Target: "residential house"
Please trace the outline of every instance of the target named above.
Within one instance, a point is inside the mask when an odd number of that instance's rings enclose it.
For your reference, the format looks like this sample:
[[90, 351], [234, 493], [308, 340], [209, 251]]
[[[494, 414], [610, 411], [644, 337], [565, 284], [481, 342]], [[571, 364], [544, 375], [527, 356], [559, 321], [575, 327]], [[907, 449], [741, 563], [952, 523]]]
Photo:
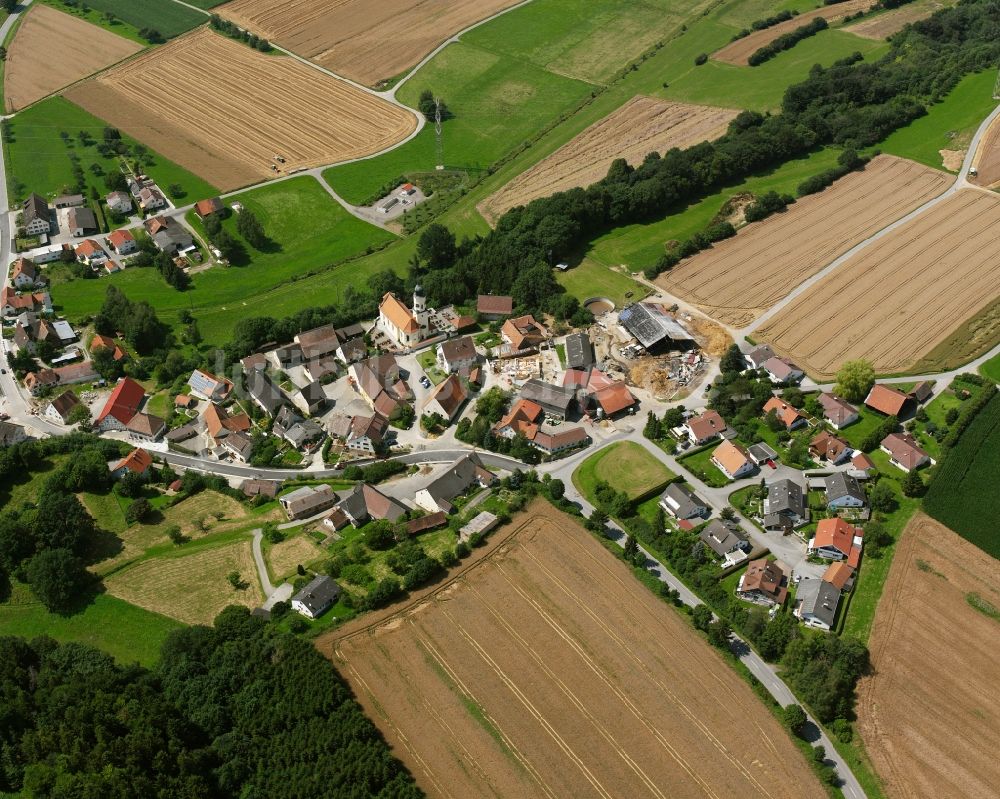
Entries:
[[438, 345], [436, 359], [438, 366], [447, 373], [454, 373], [468, 370], [478, 361], [478, 355], [471, 337], [467, 336], [463, 336], [447, 340]]
[[813, 578], [804, 578], [799, 582], [796, 592], [794, 615], [809, 626], [829, 631], [833, 627], [841, 595], [841, 591], [834, 585], [821, 579]]
[[394, 356], [387, 354], [372, 357], [350, 365], [347, 371], [362, 396], [373, 409], [390, 419], [394, 418], [406, 403], [412, 400], [413, 395]]
[[836, 561], [830, 564], [823, 576], [822, 580], [832, 585], [842, 592], [852, 590], [855, 582], [856, 570], [844, 561]]
[[809, 521], [809, 512], [807, 502], [807, 491], [799, 484], [789, 479], [778, 479], [767, 485], [767, 492], [763, 504], [763, 527], [767, 530], [774, 530], [787, 532]]
[[865, 492], [856, 478], [845, 472], [838, 472], [824, 478], [825, 497], [828, 510], [857, 509], [864, 508], [868, 501]]
[[426, 299], [422, 287], [418, 284], [414, 290], [412, 311], [393, 294], [387, 291], [380, 303], [376, 328], [399, 347], [406, 349], [414, 346], [430, 335], [429, 313], [426, 307]]
[[282, 438], [296, 449], [307, 448], [325, 438], [327, 432], [319, 423], [313, 420], [304, 420], [293, 411], [291, 407], [285, 406], [279, 410], [272, 427], [273, 434]]
[[648, 301], [630, 304], [618, 313], [618, 322], [630, 334], [635, 337], [639, 344], [650, 353], [689, 347], [694, 341], [690, 333], [663, 303]]
[[509, 296], [479, 295], [477, 299], [477, 313], [485, 319], [498, 319], [510, 316], [513, 310], [513, 299]]
[[893, 433], [883, 439], [880, 445], [880, 449], [890, 455], [890, 463], [905, 472], [915, 470], [928, 463], [934, 464], [935, 462], [926, 451], [921, 448], [914, 437], [910, 433], [904, 432], [900, 433]]
[[525, 382], [520, 391], [519, 397], [541, 406], [544, 411], [552, 416], [563, 418], [569, 418], [574, 411], [577, 403], [575, 390], [573, 389], [546, 383], [538, 379], [532, 379]]
[[544, 419], [544, 410], [539, 404], [527, 399], [522, 398], [515, 401], [508, 412], [493, 427], [493, 432], [498, 436], [510, 439], [519, 434], [530, 440], [533, 439]]
[[681, 427], [694, 446], [700, 446], [716, 439], [727, 430], [727, 424], [718, 412], [709, 409], [700, 415], [689, 417]]
[[22, 213], [22, 225], [27, 235], [34, 236], [51, 233], [51, 227], [48, 202], [36, 193], [31, 193], [21, 205]]
[[324, 484], [317, 486], [304, 486], [283, 496], [279, 497], [279, 502], [290, 519], [298, 519], [309, 518], [333, 507], [338, 501], [337, 495], [329, 485]]
[[340, 345], [341, 341], [333, 325], [329, 324], [300, 333], [294, 337], [294, 341], [298, 344], [304, 360], [309, 361], [327, 356], [332, 356]]
[[61, 195], [55, 198], [52, 203], [54, 208], [59, 209], [81, 206], [85, 203], [85, 197], [81, 194], [69, 194], [65, 195]]
[[143, 186], [138, 193], [138, 199], [139, 205], [143, 211], [147, 212], [161, 209], [167, 207], [168, 203], [164, 195], [154, 186]]
[[689, 519], [706, 516], [709, 511], [708, 505], [686, 486], [676, 482], [670, 484], [660, 497], [659, 504], [664, 511], [679, 520]]
[[751, 545], [741, 528], [735, 524], [716, 519], [711, 521], [701, 529], [698, 535], [701, 542], [729, 565], [741, 562], [746, 559], [746, 553], [750, 551]]
[[774, 410], [776, 416], [782, 423], [789, 432], [807, 424], [806, 418], [794, 407], [777, 397], [771, 397], [763, 407], [764, 416]]
[[354, 527], [360, 527], [370, 519], [381, 520], [387, 520], [394, 523], [406, 515], [408, 509], [404, 505], [381, 492], [374, 486], [364, 483], [356, 484], [351, 490], [340, 493], [336, 508], [343, 513]]
[[770, 345], [763, 345], [756, 348], [744, 356], [749, 367], [755, 369], [759, 369], [763, 367], [765, 363], [776, 356]]
[[126, 473], [130, 472], [144, 478], [148, 476], [153, 463], [153, 459], [149, 452], [141, 448], [132, 449], [132, 451], [115, 465], [111, 467], [112, 476], [116, 479], [121, 479]]
[[217, 377], [209, 372], [199, 369], [194, 369], [187, 382], [192, 394], [201, 399], [220, 402], [226, 400], [233, 388], [233, 384], [229, 380]]
[[864, 453], [858, 452], [852, 458], [849, 473], [858, 480], [867, 479], [878, 470], [871, 458]]
[[44, 417], [50, 421], [67, 425], [70, 414], [77, 407], [82, 403], [73, 390], [66, 390], [46, 405], [44, 412]]
[[236, 430], [228, 433], [222, 441], [222, 447], [224, 451], [229, 453], [235, 459], [245, 463], [250, 461], [255, 444], [253, 440], [247, 433]]
[[341, 593], [341, 588], [329, 575], [322, 574], [315, 577], [297, 593], [292, 597], [291, 606], [293, 610], [311, 619], [317, 618], [336, 603]]
[[42, 393], [45, 389], [55, 386], [59, 383], [59, 378], [53, 369], [44, 368], [37, 371], [28, 372], [24, 378], [24, 386], [33, 396], [37, 396]]
[[478, 455], [470, 453], [457, 460], [442, 474], [424, 488], [417, 491], [414, 498], [417, 505], [429, 512], [443, 511], [449, 513], [454, 510], [453, 501], [475, 484], [485, 488], [493, 484], [497, 478], [484, 467]]
[[596, 360], [593, 346], [588, 333], [579, 332], [567, 336], [564, 343], [566, 362], [566, 367], [574, 369], [586, 369], [595, 365]]
[[303, 368], [303, 372], [306, 378], [312, 382], [323, 383], [329, 382], [336, 377], [338, 370], [338, 362], [335, 357], [325, 356], [308, 361]]
[[808, 554], [829, 560], [843, 560], [856, 569], [861, 558], [863, 530], [837, 517], [820, 520], [813, 538], [808, 543]]
[[266, 371], [268, 363], [266, 356], [261, 353], [255, 353], [245, 357], [241, 361], [241, 366], [245, 372], [260, 371]]
[[224, 206], [222, 200], [218, 197], [214, 197], [196, 202], [194, 206], [194, 210], [198, 217], [203, 220], [223, 210]]
[[172, 256], [181, 255], [196, 248], [191, 234], [179, 223], [164, 216], [154, 216], [146, 219], [143, 224], [147, 232], [157, 249]]
[[272, 417], [276, 415], [280, 408], [291, 403], [287, 396], [281, 389], [274, 385], [266, 373], [257, 370], [246, 375], [246, 381], [247, 391], [252, 401], [260, 407], [263, 412]]
[[39, 395], [44, 389], [58, 385], [69, 385], [97, 380], [100, 376], [93, 367], [92, 361], [85, 361], [51, 369], [44, 368], [34, 372], [29, 372], [24, 379], [24, 385], [34, 397]]
[[330, 435], [343, 441], [348, 450], [359, 453], [373, 456], [383, 451], [385, 444], [385, 440], [389, 427], [389, 422], [386, 417], [376, 412], [370, 415], [337, 416], [330, 420], [328, 428]]
[[539, 429], [529, 441], [533, 446], [549, 455], [575, 448], [588, 445], [591, 439], [585, 429], [580, 427], [561, 428], [558, 432]]
[[27, 258], [22, 257], [15, 260], [11, 267], [9, 275], [10, 282], [13, 287], [18, 290], [30, 289], [43, 282], [34, 262]]
[[301, 348], [296, 342], [288, 345], [276, 348], [271, 352], [279, 368], [285, 370], [298, 366], [304, 363], [305, 359]]
[[52, 313], [53, 309], [48, 292], [37, 292], [29, 294], [18, 294], [13, 288], [3, 287], [0, 291], [0, 310], [5, 318], [12, 318], [26, 311]]
[[98, 350], [103, 348], [111, 351], [113, 360], [118, 362], [127, 357], [127, 353], [122, 349], [114, 339], [100, 334], [95, 334], [90, 342], [89, 349], [92, 357]]
[[77, 260], [92, 267], [97, 267], [107, 262], [109, 257], [107, 253], [95, 239], [86, 239], [79, 244], [74, 249]]
[[863, 404], [872, 409], [887, 416], [901, 417], [911, 401], [909, 395], [883, 384], [874, 384]]
[[161, 417], [140, 412], [135, 414], [126, 425], [127, 430], [134, 439], [150, 442], [158, 441], [166, 431], [166, 423]]
[[423, 412], [427, 414], [437, 413], [450, 422], [456, 418], [469, 395], [460, 378], [456, 374], [452, 374], [435, 387], [424, 404]]
[[340, 344], [335, 353], [338, 360], [347, 365], [363, 360], [367, 355], [367, 345], [363, 337], [358, 337], [347, 340]]
[[204, 420], [207, 433], [217, 447], [221, 445], [222, 441], [234, 432], [246, 433], [252, 428], [252, 423], [248, 415], [244, 413], [232, 416], [222, 407], [209, 402], [202, 414]]
[[329, 400], [328, 400], [322, 384], [318, 381], [314, 381], [299, 389], [293, 398], [293, 400], [298, 408], [309, 415], [315, 416], [323, 412]]
[[0, 421], [0, 447], [9, 447], [27, 440], [27, 436], [23, 426], [6, 421]]
[[780, 562], [769, 560], [765, 557], [750, 562], [740, 579], [736, 591], [737, 596], [744, 600], [763, 605], [783, 605], [788, 594], [788, 574]]
[[761, 368], [765, 371], [772, 383], [779, 384], [799, 382], [804, 376], [804, 371], [787, 358], [775, 356], [764, 362]]
[[121, 191], [114, 191], [105, 196], [105, 201], [108, 207], [114, 214], [127, 215], [132, 212], [133, 206], [131, 197], [127, 192]]
[[525, 352], [538, 348], [548, 337], [547, 330], [530, 315], [526, 315], [516, 318], [507, 319], [501, 327], [501, 337], [504, 342], [509, 345], [511, 353]]
[[125, 377], [119, 380], [113, 391], [95, 420], [94, 427], [102, 432], [112, 430], [124, 431], [127, 425], [138, 412], [145, 399], [145, 393], [142, 386], [130, 378]]
[[823, 416], [831, 426], [838, 430], [842, 429], [858, 421], [859, 413], [855, 407], [831, 393], [825, 392], [819, 395], [818, 400], [823, 409]]
[[749, 455], [748, 451], [741, 445], [735, 442], [727, 440], [714, 450], [711, 459], [712, 463], [730, 479], [734, 480], [754, 472], [755, 466]]
[[853, 451], [848, 443], [824, 430], [811, 440], [809, 448], [810, 455], [819, 461], [824, 461], [830, 464], [838, 465], [848, 460]]
[[90, 208], [80, 207], [76, 207], [69, 210], [66, 217], [68, 230], [72, 236], [77, 238], [97, 233], [99, 229], [97, 223], [96, 216]]
[[106, 239], [108, 244], [118, 255], [122, 256], [134, 253], [137, 249], [137, 244], [134, 236], [129, 230], [125, 229], [114, 230]]

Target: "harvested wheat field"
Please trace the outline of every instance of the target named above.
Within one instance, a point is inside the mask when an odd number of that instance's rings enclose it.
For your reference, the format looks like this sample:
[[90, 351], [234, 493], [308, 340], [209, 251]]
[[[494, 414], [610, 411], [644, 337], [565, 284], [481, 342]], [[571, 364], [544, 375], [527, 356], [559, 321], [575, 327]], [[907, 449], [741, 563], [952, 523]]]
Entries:
[[265, 555], [270, 572], [273, 577], [278, 579], [294, 574], [298, 565], [305, 565], [324, 557], [325, 551], [307, 534], [301, 534], [272, 545]]
[[518, 0], [386, 0], [377, 4], [364, 0], [288, 0], [280, 4], [263, 0], [235, 0], [216, 11], [240, 26], [272, 40], [287, 49], [362, 84], [371, 85], [402, 73], [451, 36], [473, 24], [522, 1]]
[[776, 350], [791, 357], [815, 379], [832, 378], [843, 361], [860, 358], [870, 360], [879, 374], [907, 372], [922, 356], [947, 339], [951, 332], [989, 306], [1000, 294], [1000, 238], [995, 234], [1000, 224], [1000, 197], [977, 189], [965, 188], [856, 254], [754, 331], [755, 338], [772, 344]]
[[[218, 547], [203, 549], [189, 555], [152, 558], [108, 577], [105, 582], [108, 593], [144, 608], [189, 624], [208, 624], [228, 605], [243, 605], [250, 608], [258, 607], [264, 600], [253, 558], [250, 540], [246, 540]], [[246, 586], [235, 590], [226, 577], [233, 571], [239, 572]]]
[[681, 799], [820, 796], [823, 790], [781, 726], [718, 654], [575, 521], [538, 500], [514, 520], [515, 532], [487, 557], [438, 590], [372, 626], [341, 630], [333, 643], [335, 663], [403, 761], [430, 797], [651, 797]]
[[681, 263], [659, 277], [656, 283], [672, 294], [694, 304], [712, 317], [738, 328], [754, 320], [804, 281], [859, 242], [943, 192], [952, 181], [951, 176], [914, 162], [882, 154], [871, 161], [863, 171], [848, 174], [822, 192], [799, 199], [784, 212], [742, 228], [735, 237], [720, 242]]
[[879, 40], [887, 38], [909, 24], [927, 18], [935, 12], [953, 4], [934, 0], [923, 0], [892, 10], [869, 19], [865, 19], [844, 28], [845, 31], [864, 38]]
[[[400, 141], [416, 128], [414, 115], [289, 57], [263, 54], [204, 27], [145, 54], [69, 91], [67, 97], [223, 190], [233, 189], [280, 174], [368, 155]], [[272, 171], [275, 154], [286, 159], [279, 172]]]
[[724, 133], [729, 122], [738, 114], [736, 110], [671, 102], [643, 96], [636, 96], [610, 115], [592, 125], [530, 169], [517, 177], [479, 204], [478, 210], [491, 225], [507, 210], [535, 199], [577, 187], [585, 187], [605, 177], [613, 161], [622, 157], [634, 166], [640, 164], [649, 152], [662, 153], [674, 147], [683, 149], [704, 141], [715, 139]]
[[818, 17], [823, 17], [832, 23], [859, 11], [866, 11], [874, 4], [874, 0], [848, 0], [839, 3], [804, 12], [792, 19], [762, 30], [753, 32], [747, 36], [732, 42], [711, 55], [712, 59], [736, 65], [746, 66], [751, 55], [780, 36], [806, 24]]
[[28, 10], [8, 50], [4, 73], [4, 92], [6, 111], [11, 112], [23, 108], [141, 50], [142, 46], [77, 17], [63, 13], [47, 5], [36, 4]]
[[968, 177], [970, 182], [983, 187], [994, 187], [1000, 183], [1000, 121], [994, 120], [982, 137], [973, 160], [973, 165], [977, 171], [977, 175]]
[[[891, 799], [923, 799], [927, 797], [996, 797], [1000, 773], [995, 744], [1000, 721], [1000, 695], [995, 688], [1000, 679], [1000, 663], [996, 656], [1000, 618], [988, 616], [989, 608], [1000, 609], [1000, 563], [935, 520], [919, 512], [909, 523], [898, 546], [874, 623], [870, 644], [874, 673], [859, 684], [859, 727], [868, 752]], [[970, 606], [969, 600], [980, 603], [987, 613]]]

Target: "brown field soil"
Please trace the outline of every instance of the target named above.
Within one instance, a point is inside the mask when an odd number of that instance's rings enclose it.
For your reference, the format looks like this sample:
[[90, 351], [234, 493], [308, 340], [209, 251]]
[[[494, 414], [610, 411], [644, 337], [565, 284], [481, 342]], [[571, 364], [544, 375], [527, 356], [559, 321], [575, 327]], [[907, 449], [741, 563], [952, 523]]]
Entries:
[[[69, 90], [67, 98], [147, 144], [151, 148], [225, 191], [299, 169], [329, 164], [377, 152], [405, 138], [417, 125], [414, 115], [289, 57], [264, 54], [203, 27]], [[273, 156], [282, 155], [287, 161], [279, 166]]]
[[747, 65], [749, 57], [755, 52], [784, 34], [788, 33], [818, 17], [823, 17], [832, 23], [858, 11], [865, 11], [874, 4], [873, 0], [847, 0], [847, 1], [805, 12], [787, 21], [763, 30], [753, 32], [749, 36], [733, 41], [711, 55], [712, 59], [736, 65]]
[[865, 19], [844, 28], [845, 31], [861, 37], [876, 40], [885, 39], [900, 30], [908, 24], [927, 18], [935, 12], [953, 4], [934, 0], [927, 2], [916, 2], [878, 15], [870, 19]]
[[142, 49], [140, 45], [81, 19], [61, 12], [47, 5], [35, 4], [26, 14], [8, 50], [4, 73], [4, 94], [6, 111], [16, 111], [131, 55]]
[[633, 166], [640, 164], [648, 153], [655, 151], [662, 153], [674, 147], [682, 149], [721, 136], [738, 111], [728, 109], [671, 102], [643, 96], [636, 96], [610, 115], [592, 125], [537, 164], [511, 181], [476, 207], [491, 225], [507, 210], [535, 199], [577, 187], [585, 187], [605, 177], [614, 159], [624, 158]]
[[660, 799], [820, 796], [823, 790], [781, 726], [719, 655], [676, 613], [634, 579], [630, 571], [572, 519], [539, 500], [513, 520], [514, 530], [492, 554], [433, 592], [373, 624], [348, 626], [321, 640], [365, 708], [430, 797], [656, 797]]
[[822, 192], [799, 199], [784, 212], [742, 228], [736, 235], [682, 262], [658, 278], [656, 283], [672, 294], [697, 305], [702, 311], [732, 326], [743, 327], [851, 247], [943, 191], [953, 180], [943, 172], [893, 156], [881, 155], [872, 160], [863, 171], [850, 173]]
[[1000, 773], [995, 744], [1000, 721], [1000, 662], [995, 655], [1000, 622], [969, 606], [965, 596], [975, 592], [995, 607], [1000, 607], [1000, 563], [935, 520], [919, 512], [909, 523], [898, 546], [875, 620], [869, 645], [875, 673], [859, 683], [859, 727], [868, 752], [891, 799], [923, 799], [927, 797], [996, 797]]
[[306, 534], [302, 534], [273, 545], [266, 553], [266, 560], [272, 577], [279, 579], [294, 573], [299, 564], [306, 565], [325, 555], [325, 550], [317, 544]]
[[244, 28], [270, 39], [289, 50], [362, 84], [371, 85], [404, 72], [449, 37], [471, 25], [517, 3], [522, 0], [386, 0], [377, 4], [366, 0], [288, 0], [278, 3], [261, 0], [235, 0], [215, 11]]
[[1000, 122], [994, 120], [991, 124], [981, 140], [973, 160], [973, 166], [977, 169], [978, 175], [969, 178], [970, 182], [983, 187], [993, 187], [1000, 183]]
[[[251, 544], [249, 540], [206, 549], [177, 557], [154, 557], [116, 573], [104, 580], [108, 593], [136, 605], [189, 624], [209, 624], [225, 606], [233, 604], [254, 608], [259, 606], [264, 600], [252, 554]], [[227, 574], [237, 570], [249, 586], [241, 590], [234, 589], [227, 580]]]
[[775, 350], [790, 356], [815, 379], [832, 378], [843, 361], [861, 358], [871, 361], [879, 374], [905, 373], [967, 320], [976, 317], [1000, 296], [1000, 272], [995, 268], [1000, 256], [1000, 237], [995, 236], [1000, 222], [1000, 197], [977, 189], [962, 190], [857, 254], [804, 293], [754, 332], [755, 338], [772, 344]]

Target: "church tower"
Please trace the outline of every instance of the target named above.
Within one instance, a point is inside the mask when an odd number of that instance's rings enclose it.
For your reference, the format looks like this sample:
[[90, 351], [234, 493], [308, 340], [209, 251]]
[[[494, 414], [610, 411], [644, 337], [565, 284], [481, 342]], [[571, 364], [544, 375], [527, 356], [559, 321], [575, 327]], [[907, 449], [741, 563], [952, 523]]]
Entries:
[[429, 326], [429, 322], [426, 307], [426, 300], [424, 292], [421, 285], [417, 284], [414, 289], [413, 300], [413, 316], [422, 330], [427, 330]]

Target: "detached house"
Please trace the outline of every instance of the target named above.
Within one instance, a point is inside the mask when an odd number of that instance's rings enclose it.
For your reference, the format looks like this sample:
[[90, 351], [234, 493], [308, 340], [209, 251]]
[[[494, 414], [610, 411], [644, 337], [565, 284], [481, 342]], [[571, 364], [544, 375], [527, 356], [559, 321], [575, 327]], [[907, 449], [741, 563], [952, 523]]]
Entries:
[[679, 520], [691, 519], [708, 515], [708, 505], [693, 492], [682, 484], [674, 482], [670, 484], [661, 496], [659, 503], [660, 507], [667, 513]]
[[763, 413], [766, 415], [774, 410], [776, 416], [782, 423], [789, 432], [803, 426], [807, 423], [806, 418], [795, 408], [787, 403], [776, 397], [772, 397], [767, 401], [763, 407]]
[[733, 565], [745, 561], [751, 546], [741, 528], [735, 524], [716, 519], [704, 526], [699, 533], [699, 540], [711, 549], [715, 554], [723, 559], [726, 565]]
[[783, 605], [788, 593], [788, 576], [780, 563], [763, 558], [749, 562], [746, 572], [741, 576], [736, 593], [741, 599], [764, 605]]
[[839, 430], [858, 421], [859, 414], [856, 408], [850, 404], [830, 393], [825, 392], [820, 394], [818, 400], [823, 409], [824, 417], [830, 425]]
[[714, 450], [711, 459], [712, 463], [729, 478], [734, 480], [749, 474], [756, 468], [747, 450], [741, 445], [727, 440]]
[[804, 376], [804, 371], [787, 358], [777, 357], [772, 357], [763, 363], [762, 368], [767, 374], [771, 382], [777, 384], [799, 382]]
[[865, 492], [856, 478], [845, 472], [838, 472], [824, 478], [826, 504], [828, 509], [832, 510], [849, 509], [859, 509], [865, 507], [867, 500]]
[[424, 488], [416, 492], [414, 499], [417, 505], [430, 513], [442, 511], [450, 514], [454, 509], [453, 501], [474, 485], [485, 488], [493, 484], [496, 479], [495, 475], [485, 468], [477, 455], [467, 454], [454, 463], [441, 475]]
[[913, 436], [905, 433], [893, 433], [883, 439], [879, 448], [890, 456], [890, 463], [905, 472], [915, 470], [928, 463], [934, 464], [935, 462], [926, 451], [921, 448]]
[[377, 356], [352, 364], [348, 368], [349, 374], [359, 392], [374, 410], [390, 419], [394, 418], [413, 397], [411, 390], [402, 376], [402, 372], [394, 356], [386, 354]]
[[755, 369], [762, 368], [767, 361], [775, 357], [775, 354], [769, 345], [761, 345], [745, 355], [745, 359], [749, 367]]
[[806, 490], [800, 485], [789, 479], [779, 479], [767, 485], [767, 494], [763, 503], [763, 525], [766, 530], [774, 530], [787, 532], [809, 521], [809, 515]]
[[292, 597], [291, 605], [292, 609], [304, 616], [313, 619], [317, 618], [336, 603], [341, 593], [341, 588], [334, 580], [327, 575], [318, 575]]
[[123, 431], [142, 406], [145, 398], [145, 393], [142, 386], [130, 378], [121, 378], [96, 419], [94, 424], [95, 428], [104, 431], [114, 430]]
[[848, 443], [824, 430], [811, 440], [809, 448], [810, 455], [818, 460], [837, 465], [847, 461], [853, 451]]
[[121, 191], [115, 191], [108, 194], [105, 199], [108, 208], [114, 213], [124, 215], [130, 214], [133, 208], [131, 196], [127, 192]]
[[436, 360], [440, 368], [447, 373], [452, 373], [469, 370], [478, 361], [478, 354], [472, 339], [468, 336], [461, 337], [444, 341], [438, 346]]
[[120, 479], [128, 472], [144, 477], [148, 476], [149, 471], [153, 464], [153, 459], [149, 452], [141, 448], [136, 448], [114, 466], [111, 469], [114, 479]]
[[218, 377], [201, 369], [195, 369], [192, 373], [187, 382], [192, 394], [202, 399], [213, 401], [224, 401], [232, 391], [233, 385], [230, 381]]
[[530, 315], [527, 315], [506, 320], [501, 328], [501, 337], [504, 342], [509, 345], [511, 353], [523, 352], [538, 348], [545, 341], [548, 335], [546, 329]]
[[841, 591], [834, 585], [824, 580], [815, 578], [804, 578], [799, 582], [796, 593], [794, 615], [809, 626], [829, 631], [833, 627], [841, 595]]
[[377, 413], [370, 415], [336, 416], [328, 422], [328, 430], [330, 435], [343, 441], [348, 450], [359, 453], [373, 456], [383, 450], [385, 446], [385, 439], [389, 426], [388, 418]]
[[22, 225], [28, 235], [33, 236], [50, 233], [51, 229], [48, 204], [45, 199], [36, 193], [31, 193], [21, 205], [22, 213]]
[[700, 415], [691, 417], [682, 425], [682, 429], [695, 446], [700, 446], [706, 444], [722, 435], [727, 429], [727, 424], [718, 412], [709, 410]]
[[423, 406], [424, 413], [430, 414], [437, 413], [450, 422], [455, 419], [468, 397], [468, 393], [461, 380], [457, 375], [452, 374], [435, 388]]
[[70, 415], [74, 408], [79, 406], [81, 402], [73, 390], [66, 390], [47, 405], [44, 412], [45, 418], [56, 423], [67, 424]]
[[136, 240], [130, 231], [123, 229], [112, 231], [112, 233], [107, 237], [107, 244], [119, 255], [125, 255], [133, 253], [137, 250]]
[[223, 210], [224, 206], [219, 196], [214, 198], [206, 199], [197, 202], [194, 207], [195, 213], [203, 220]]
[[77, 260], [90, 266], [95, 267], [104, 264], [108, 259], [108, 255], [96, 240], [92, 239], [86, 239], [76, 246], [74, 250]]
[[863, 529], [852, 525], [840, 518], [830, 518], [819, 521], [814, 537], [808, 543], [808, 554], [829, 560], [844, 560], [851, 566], [855, 568], [859, 565], [862, 548]]
[[11, 285], [17, 290], [21, 290], [33, 288], [38, 284], [42, 282], [36, 266], [32, 260], [21, 257], [14, 262], [11, 268], [9, 276]]

